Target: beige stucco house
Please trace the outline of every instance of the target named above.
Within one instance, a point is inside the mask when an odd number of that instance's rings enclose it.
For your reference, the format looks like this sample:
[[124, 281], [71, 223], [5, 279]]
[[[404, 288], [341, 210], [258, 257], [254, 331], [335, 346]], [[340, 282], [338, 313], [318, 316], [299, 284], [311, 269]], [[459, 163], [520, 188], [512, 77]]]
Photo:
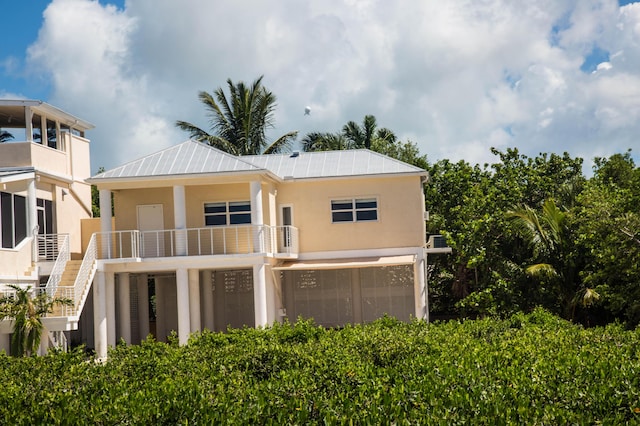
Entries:
[[369, 150], [362, 150], [235, 157], [199, 142], [187, 141], [87, 179], [99, 188], [101, 212], [115, 211], [115, 221], [102, 214], [101, 231], [93, 235], [86, 256], [96, 259], [92, 308], [93, 330], [85, 329], [86, 341], [100, 355], [121, 339], [134, 344], [151, 332], [161, 341], [173, 330], [183, 344], [190, 334], [203, 329], [224, 330], [228, 327], [265, 326], [281, 320], [312, 317], [319, 325], [332, 326], [371, 321], [386, 314], [405, 320], [427, 316], [425, 273], [425, 208], [423, 188], [428, 172]]
[[[0, 100], [0, 129], [7, 140], [0, 144], [0, 293], [8, 295], [7, 283], [27, 287], [40, 287], [53, 295], [60, 286], [58, 296], [71, 297], [72, 293], [63, 291], [62, 273], [68, 260], [82, 258], [80, 221], [91, 216], [91, 187], [85, 180], [90, 176], [89, 155], [89, 140], [85, 138], [85, 132], [93, 128], [91, 124], [41, 101], [25, 100]], [[60, 343], [51, 341], [65, 337], [61, 332], [76, 328], [80, 313], [71, 306], [63, 312], [59, 309], [57, 314], [45, 319], [44, 324], [47, 331], [42, 338], [43, 346]], [[11, 320], [0, 321], [0, 350], [9, 351]], [[77, 306], [83, 304], [87, 291], [78, 294]]]

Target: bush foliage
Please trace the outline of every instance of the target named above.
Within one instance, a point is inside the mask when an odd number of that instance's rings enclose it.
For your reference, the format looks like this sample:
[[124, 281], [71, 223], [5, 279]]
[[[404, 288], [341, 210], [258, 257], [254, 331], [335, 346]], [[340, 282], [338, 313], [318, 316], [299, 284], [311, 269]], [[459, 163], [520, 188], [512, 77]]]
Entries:
[[587, 330], [540, 310], [502, 320], [487, 319], [428, 324], [418, 321], [406, 324], [387, 317], [370, 324], [327, 331], [306, 320], [265, 329], [230, 330], [227, 334], [206, 332], [193, 336], [188, 345], [158, 343], [150, 339], [137, 346], [120, 345], [110, 351], [108, 360], [101, 363], [88, 358], [82, 350], [33, 358], [13, 358], [0, 354], [0, 416], [6, 424], [414, 424], [619, 424], [640, 422], [640, 330], [630, 331], [617, 324]]

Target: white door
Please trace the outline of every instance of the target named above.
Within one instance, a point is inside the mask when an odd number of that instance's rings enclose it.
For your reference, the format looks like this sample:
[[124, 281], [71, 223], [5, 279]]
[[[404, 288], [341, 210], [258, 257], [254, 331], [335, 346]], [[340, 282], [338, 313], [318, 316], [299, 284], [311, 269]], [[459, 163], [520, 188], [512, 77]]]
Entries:
[[289, 226], [293, 226], [293, 205], [281, 205], [281, 224], [282, 226], [280, 234], [279, 243], [279, 252], [287, 252], [290, 250], [292, 243], [291, 239], [292, 237], [292, 232]]
[[141, 233], [140, 244], [141, 257], [161, 257], [165, 256], [164, 243], [165, 238], [163, 212], [163, 206], [160, 204], [152, 205], [137, 205], [137, 212], [138, 229]]

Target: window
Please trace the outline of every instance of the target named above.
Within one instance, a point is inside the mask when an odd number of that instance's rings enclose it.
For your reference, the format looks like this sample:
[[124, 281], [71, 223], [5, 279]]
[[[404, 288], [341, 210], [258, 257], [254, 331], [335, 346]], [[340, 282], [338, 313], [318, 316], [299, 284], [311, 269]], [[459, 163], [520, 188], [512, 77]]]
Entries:
[[249, 201], [238, 201], [236, 202], [225, 202], [205, 203], [204, 207], [205, 225], [208, 226], [223, 226], [230, 225], [251, 224], [251, 207]]
[[332, 220], [333, 223], [341, 222], [368, 221], [377, 221], [377, 200], [374, 198], [369, 198], [367, 199], [357, 199], [335, 200], [331, 200]]
[[0, 195], [0, 224], [1, 246], [4, 248], [13, 248], [27, 237], [27, 225], [26, 202], [26, 198], [22, 196], [3, 192]]

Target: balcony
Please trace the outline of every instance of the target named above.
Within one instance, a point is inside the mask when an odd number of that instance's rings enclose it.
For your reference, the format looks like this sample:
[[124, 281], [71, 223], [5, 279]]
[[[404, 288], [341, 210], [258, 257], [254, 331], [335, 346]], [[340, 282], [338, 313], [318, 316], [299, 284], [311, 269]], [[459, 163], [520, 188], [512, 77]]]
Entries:
[[291, 226], [248, 225], [230, 226], [149, 231], [130, 230], [105, 233], [96, 233], [97, 259], [157, 258], [164, 257], [264, 254], [268, 256], [283, 258], [296, 258], [299, 250], [298, 239], [298, 229]]
[[[0, 167], [33, 167], [53, 173], [61, 175], [67, 175], [68, 169], [67, 152], [32, 142], [10, 142], [0, 144]], [[70, 135], [65, 135], [66, 139]]]

